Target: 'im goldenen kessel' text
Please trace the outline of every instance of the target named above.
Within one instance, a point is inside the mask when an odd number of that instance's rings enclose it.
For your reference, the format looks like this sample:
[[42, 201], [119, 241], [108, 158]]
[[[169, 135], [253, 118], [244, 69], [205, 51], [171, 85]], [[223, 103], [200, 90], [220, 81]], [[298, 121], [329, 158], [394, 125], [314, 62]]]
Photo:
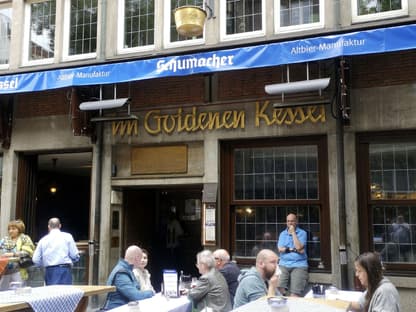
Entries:
[[[209, 112], [199, 111], [197, 107], [192, 107], [188, 112], [179, 107], [175, 113], [164, 113], [160, 110], [153, 110], [149, 111], [145, 114], [143, 127], [147, 133], [153, 135], [203, 131], [226, 129], [245, 129], [246, 123], [246, 110], [207, 111]], [[256, 102], [255, 106], [254, 123], [255, 127], [268, 126], [274, 126], [300, 124], [307, 122], [315, 123], [319, 122], [323, 123], [326, 122], [325, 106], [321, 105], [294, 107], [273, 108], [268, 100], [262, 103]], [[113, 122], [112, 127], [112, 131], [113, 135], [127, 136], [138, 135], [138, 120], [126, 121]]]

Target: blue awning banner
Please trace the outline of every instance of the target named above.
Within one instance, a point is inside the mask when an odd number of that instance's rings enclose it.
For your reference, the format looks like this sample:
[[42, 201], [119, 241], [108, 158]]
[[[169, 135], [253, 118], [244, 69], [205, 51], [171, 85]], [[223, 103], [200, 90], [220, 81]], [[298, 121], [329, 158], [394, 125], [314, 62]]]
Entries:
[[118, 83], [173, 76], [181, 76], [204, 73], [256, 68], [314, 61], [338, 57], [398, 51], [416, 48], [416, 24], [408, 25], [353, 32], [344, 34], [325, 36], [245, 47], [212, 51], [176, 56], [171, 56], [149, 59], [98, 65], [92, 65], [73, 68], [49, 70], [0, 76], [0, 94], [6, 94], [46, 90], [67, 87]]

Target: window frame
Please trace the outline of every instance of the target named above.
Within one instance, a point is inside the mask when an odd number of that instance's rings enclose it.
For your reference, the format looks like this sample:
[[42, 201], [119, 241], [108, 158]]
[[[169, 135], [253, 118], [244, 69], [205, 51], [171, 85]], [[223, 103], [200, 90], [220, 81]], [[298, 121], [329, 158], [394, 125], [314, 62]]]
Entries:
[[[55, 53], [57, 45], [56, 34], [55, 31], [54, 48], [54, 57], [45, 58], [34, 60], [29, 60], [29, 46], [31, 23], [31, 13], [32, 15], [31, 6], [34, 3], [38, 3], [45, 2], [48, 0], [40, 1], [30, 0], [32, 1], [25, 1], [24, 6], [24, 32], [23, 39], [22, 62], [22, 66], [28, 66], [52, 64], [54, 61], [56, 55]], [[56, 24], [57, 12], [57, 4], [55, 1], [55, 30], [57, 26]]]
[[[327, 140], [325, 136], [309, 136], [307, 137], [286, 137], [282, 138], [228, 141], [222, 142], [221, 147], [221, 199], [221, 245], [228, 249], [236, 260], [243, 265], [250, 265], [254, 264], [255, 257], [242, 257], [234, 256], [234, 252], [236, 248], [235, 217], [235, 207], [248, 206], [246, 205], [263, 207], [268, 206], [292, 206], [294, 207], [307, 204], [320, 206], [321, 219], [320, 223], [327, 226], [321, 226], [321, 248], [320, 261], [308, 259], [310, 272], [330, 273], [332, 269], [331, 249], [324, 246], [331, 246], [330, 211], [328, 192], [329, 188]], [[234, 167], [233, 157], [235, 148], [286, 146], [296, 146], [307, 145], [316, 145], [318, 153], [318, 177], [319, 199], [307, 200], [292, 199], [286, 200], [234, 200], [234, 177], [233, 173]], [[322, 269], [320, 265], [320, 262], [325, 265]], [[302, 228], [302, 220], [298, 223]], [[286, 223], [285, 219], [280, 222]]]
[[402, 5], [402, 9], [400, 10], [396, 10], [377, 13], [368, 14], [364, 15], [358, 15], [358, 1], [360, 0], [351, 0], [351, 5], [352, 23], [357, 23], [373, 21], [393, 18], [402, 17], [408, 15], [408, 0], [401, 0]]
[[281, 17], [280, 16], [281, 7], [280, 4], [281, 0], [274, 0], [274, 18], [275, 34], [282, 33], [286, 33], [306, 30], [319, 29], [325, 27], [325, 0], [319, 0], [319, 22], [303, 24], [287, 26], [280, 26]]
[[[416, 200], [404, 199], [371, 199], [369, 151], [370, 144], [402, 143], [409, 142], [416, 142], [416, 131], [410, 130], [408, 131], [380, 132], [368, 133], [357, 133], [356, 137], [357, 187], [357, 204], [359, 221], [360, 247], [360, 253], [371, 250], [373, 250], [373, 231], [368, 229], [373, 229], [372, 216], [372, 211], [371, 207], [375, 205], [416, 205]], [[391, 275], [406, 276], [416, 276], [416, 263], [406, 263], [402, 264], [385, 262], [386, 273]]]
[[[140, 46], [128, 48], [124, 48], [125, 23], [125, 0], [118, 0], [118, 10], [117, 33], [117, 54], [123, 54], [148, 51], [155, 49], [155, 42], [150, 45]], [[154, 37], [156, 40], [156, 26], [158, 22], [158, 17], [156, 13], [157, 11], [157, 1], [153, 0], [154, 4], [154, 10], [155, 8], [154, 17]]]
[[71, 0], [64, 0], [64, 19], [63, 26], [62, 57], [62, 61], [69, 61], [89, 59], [96, 58], [97, 56], [97, 51], [99, 47], [99, 35], [100, 35], [98, 31], [100, 19], [103, 16], [100, 16], [100, 1], [97, 1], [97, 35], [96, 52], [80, 54], [69, 55], [69, 50], [70, 28], [71, 2]]
[[246, 39], [261, 37], [266, 35], [266, 4], [265, 0], [261, 0], [262, 14], [262, 29], [257, 31], [239, 33], [227, 35], [226, 33], [227, 29], [226, 13], [227, 11], [226, 6], [227, 4], [225, 0], [220, 2], [220, 41], [226, 41]]
[[4, 3], [6, 4], [0, 3], [0, 9], [3, 10], [8, 9], [11, 11], [10, 24], [10, 31], [11, 33], [10, 38], [10, 42], [8, 54], [8, 62], [4, 64], [0, 64], [0, 69], [8, 69], [10, 65], [10, 51], [11, 41], [13, 29], [13, 25], [12, 21], [13, 15], [13, 10], [11, 2], [9, 3]]
[[205, 43], [205, 25], [204, 30], [201, 38], [183, 40], [172, 42], [170, 35], [170, 28], [172, 23], [172, 19], [174, 18], [173, 10], [175, 10], [171, 8], [171, 0], [164, 1], [163, 14], [164, 18], [162, 19], [167, 23], [164, 23], [163, 30], [163, 43], [164, 48], [178, 48], [191, 46], [200, 45]]

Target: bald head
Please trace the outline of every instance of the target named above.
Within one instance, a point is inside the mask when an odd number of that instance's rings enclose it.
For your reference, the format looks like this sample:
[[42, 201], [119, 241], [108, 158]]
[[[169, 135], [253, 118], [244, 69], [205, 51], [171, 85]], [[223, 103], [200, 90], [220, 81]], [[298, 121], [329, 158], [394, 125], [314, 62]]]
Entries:
[[142, 256], [142, 251], [139, 246], [134, 245], [130, 245], [126, 250], [124, 259], [130, 264], [136, 266], [140, 263]]
[[276, 269], [278, 260], [278, 258], [277, 254], [273, 251], [269, 249], [263, 249], [257, 254], [256, 261], [256, 267], [261, 276], [266, 280], [269, 280], [274, 273]]
[[48, 224], [49, 229], [56, 229], [61, 227], [61, 224], [59, 218], [54, 217], [54, 218], [49, 219]]
[[256, 260], [256, 264], [258, 263], [267, 261], [270, 258], [272, 258], [277, 255], [271, 250], [267, 249], [262, 249], [257, 255]]

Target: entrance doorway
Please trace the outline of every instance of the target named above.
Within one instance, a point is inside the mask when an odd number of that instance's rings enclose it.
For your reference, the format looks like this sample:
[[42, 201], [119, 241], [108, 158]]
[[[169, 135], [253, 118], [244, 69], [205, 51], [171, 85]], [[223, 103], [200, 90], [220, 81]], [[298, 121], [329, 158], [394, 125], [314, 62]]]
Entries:
[[[73, 279], [75, 284], [88, 284], [88, 243], [91, 188], [91, 175], [92, 153], [88, 151], [79, 152], [44, 154], [19, 154], [18, 183], [16, 201], [16, 218], [22, 219], [26, 225], [26, 232], [36, 244], [48, 232], [47, 223], [51, 217], [58, 217], [61, 221], [63, 231], [71, 233], [81, 253], [80, 261], [76, 263], [73, 269]], [[42, 272], [37, 267], [31, 267], [29, 271], [31, 286], [38, 286], [43, 284]]]
[[[201, 242], [201, 213], [202, 186], [142, 189], [128, 189], [123, 191], [124, 204], [123, 231], [123, 249], [132, 244], [136, 244], [145, 249], [149, 252], [149, 263], [147, 268], [151, 274], [152, 284], [158, 292], [162, 281], [162, 273], [164, 269], [175, 269], [178, 273], [182, 271], [193, 276], [197, 276], [198, 272], [195, 266], [195, 255], [202, 249]], [[179, 223], [181, 230], [176, 226], [168, 226], [174, 222]], [[174, 232], [168, 231], [173, 228]], [[172, 236], [176, 236], [176, 240]]]
[[59, 217], [61, 221], [63, 230], [72, 234], [76, 242], [87, 241], [89, 233], [90, 198], [91, 172], [91, 162], [92, 156], [91, 152], [86, 152], [82, 153], [48, 154], [42, 155], [38, 155], [37, 199], [35, 216], [36, 224], [35, 231], [37, 240], [47, 233], [47, 222], [50, 217]]

